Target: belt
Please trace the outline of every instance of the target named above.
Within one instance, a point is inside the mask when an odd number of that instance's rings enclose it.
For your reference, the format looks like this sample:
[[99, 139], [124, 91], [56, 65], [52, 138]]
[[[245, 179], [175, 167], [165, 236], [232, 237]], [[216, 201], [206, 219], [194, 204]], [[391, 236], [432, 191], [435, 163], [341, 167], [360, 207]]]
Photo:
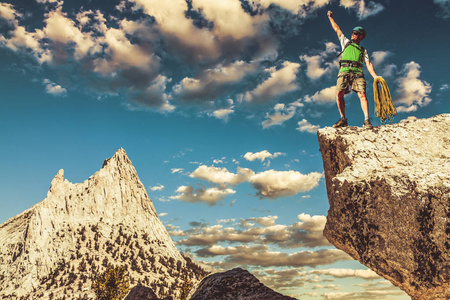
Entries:
[[364, 78], [364, 74], [362, 73], [345, 72], [341, 72], [338, 74], [338, 78], [341, 77], [347, 76], [351, 76], [353, 78]]
[[340, 63], [340, 68], [345, 67], [349, 67], [362, 68], [362, 64], [356, 61], [342, 60], [338, 63]]

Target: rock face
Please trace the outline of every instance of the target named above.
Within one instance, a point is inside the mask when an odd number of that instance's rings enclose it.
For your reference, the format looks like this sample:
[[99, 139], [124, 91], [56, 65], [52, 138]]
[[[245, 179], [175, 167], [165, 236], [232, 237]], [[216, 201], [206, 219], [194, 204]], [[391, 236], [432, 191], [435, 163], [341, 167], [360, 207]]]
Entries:
[[46, 199], [6, 222], [0, 226], [0, 299], [64, 299], [93, 298], [94, 294], [91, 287], [91, 278], [111, 266], [127, 265], [132, 287], [139, 282], [152, 288], [159, 297], [171, 296], [178, 298], [185, 278], [197, 283], [205, 275], [200, 268], [196, 269], [178, 251], [162, 223], [159, 219], [152, 203], [131, 162], [123, 149], [119, 149], [112, 158], [105, 161], [102, 168], [83, 183], [74, 184], [64, 179], [64, 173], [61, 169], [52, 181]]
[[242, 300], [295, 300], [295, 299], [278, 293], [267, 287], [249, 272], [240, 268], [236, 268], [222, 273], [217, 273], [210, 275], [202, 280], [195, 292], [190, 298], [190, 300], [227, 300], [231, 299]]
[[131, 289], [127, 295], [123, 300], [172, 300], [172, 297], [168, 297], [163, 299], [158, 298], [151, 288], [150, 290], [150, 288], [143, 286], [136, 286]]
[[326, 128], [317, 131], [325, 172], [327, 191], [330, 207], [324, 233], [325, 237], [338, 248], [341, 249], [402, 289], [413, 299], [450, 299], [450, 121], [450, 114], [445, 114], [426, 119], [410, 118], [397, 124], [376, 127], [372, 130], [352, 127], [338, 129]]

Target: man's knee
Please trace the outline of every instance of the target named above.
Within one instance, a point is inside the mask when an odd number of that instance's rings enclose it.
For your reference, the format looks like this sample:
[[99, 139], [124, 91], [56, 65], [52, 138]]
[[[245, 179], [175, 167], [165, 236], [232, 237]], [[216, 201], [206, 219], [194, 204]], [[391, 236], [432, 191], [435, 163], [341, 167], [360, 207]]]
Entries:
[[359, 99], [362, 100], [367, 101], [367, 97], [365, 92], [357, 92]]
[[345, 94], [345, 91], [337, 91], [336, 95], [337, 97], [337, 99], [343, 99]]

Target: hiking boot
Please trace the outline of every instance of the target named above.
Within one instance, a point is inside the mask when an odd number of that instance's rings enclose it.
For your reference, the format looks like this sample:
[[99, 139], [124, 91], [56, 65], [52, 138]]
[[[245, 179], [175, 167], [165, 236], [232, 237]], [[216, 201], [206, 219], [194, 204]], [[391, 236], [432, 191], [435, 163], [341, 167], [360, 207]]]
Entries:
[[331, 127], [336, 128], [344, 127], [348, 126], [347, 119], [343, 117], [340, 117], [342, 118]]
[[363, 124], [363, 128], [370, 129], [374, 128], [373, 127], [373, 126], [370, 121], [370, 119], [366, 119]]

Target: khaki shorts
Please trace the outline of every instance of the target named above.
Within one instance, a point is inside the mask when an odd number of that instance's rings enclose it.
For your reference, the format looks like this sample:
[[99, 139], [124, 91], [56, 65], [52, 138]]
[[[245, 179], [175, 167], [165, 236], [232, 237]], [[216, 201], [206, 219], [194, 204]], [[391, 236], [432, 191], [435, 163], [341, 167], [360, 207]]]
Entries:
[[346, 94], [350, 92], [350, 86], [353, 91], [358, 92], [366, 92], [366, 82], [364, 77], [363, 74], [359, 75], [363, 77], [357, 77], [354, 73], [346, 72], [341, 72], [343, 73], [339, 73], [337, 80], [336, 89], [338, 91], [344, 91]]

